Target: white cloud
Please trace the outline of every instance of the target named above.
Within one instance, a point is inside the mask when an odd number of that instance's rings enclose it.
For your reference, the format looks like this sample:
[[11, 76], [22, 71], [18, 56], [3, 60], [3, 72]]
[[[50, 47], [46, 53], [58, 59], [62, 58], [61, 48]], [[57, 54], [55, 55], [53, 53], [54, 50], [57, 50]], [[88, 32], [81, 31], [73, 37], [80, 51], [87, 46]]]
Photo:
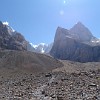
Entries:
[[5, 21], [7, 22], [3, 22], [3, 25], [9, 25], [9, 22]]

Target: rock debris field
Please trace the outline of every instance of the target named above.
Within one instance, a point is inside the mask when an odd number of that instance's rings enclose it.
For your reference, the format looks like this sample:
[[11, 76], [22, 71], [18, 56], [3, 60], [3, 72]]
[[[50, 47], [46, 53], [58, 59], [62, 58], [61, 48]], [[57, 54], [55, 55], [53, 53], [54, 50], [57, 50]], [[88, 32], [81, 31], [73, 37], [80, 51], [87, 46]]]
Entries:
[[35, 75], [31, 73], [27, 73], [19, 74], [12, 73], [11, 75], [7, 76], [0, 75], [0, 100], [100, 100], [100, 69], [96, 70], [94, 70], [75, 72], [70, 73], [60, 72], [62, 71], [57, 72], [43, 73]]

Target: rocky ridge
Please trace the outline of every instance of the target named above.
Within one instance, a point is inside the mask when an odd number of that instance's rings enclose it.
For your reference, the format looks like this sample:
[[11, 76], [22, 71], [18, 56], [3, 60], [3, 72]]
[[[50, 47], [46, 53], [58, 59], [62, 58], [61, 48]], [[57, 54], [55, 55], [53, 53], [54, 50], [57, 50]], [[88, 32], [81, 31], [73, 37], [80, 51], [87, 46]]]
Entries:
[[15, 31], [8, 25], [4, 24], [0, 21], [0, 48], [3, 49], [17, 50], [27, 50], [27, 43], [29, 43], [25, 40], [24, 36], [22, 36], [19, 32]]

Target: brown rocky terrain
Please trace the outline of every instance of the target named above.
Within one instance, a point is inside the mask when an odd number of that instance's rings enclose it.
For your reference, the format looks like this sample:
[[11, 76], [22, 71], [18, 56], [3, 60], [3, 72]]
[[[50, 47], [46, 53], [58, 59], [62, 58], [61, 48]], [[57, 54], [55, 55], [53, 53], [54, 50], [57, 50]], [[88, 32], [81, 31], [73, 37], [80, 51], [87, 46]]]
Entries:
[[[22, 51], [8, 50], [0, 50], [0, 100], [16, 100], [14, 99], [21, 100], [30, 100], [30, 98], [31, 84], [33, 87], [37, 87], [38, 83], [39, 80], [43, 81], [43, 75], [42, 77], [41, 74], [51, 71], [56, 68], [59, 67], [63, 66], [63, 64], [59, 61], [49, 56], [41, 54], [34, 53], [26, 51]], [[41, 76], [42, 78], [40, 80], [40, 76]], [[23, 90], [23, 95], [22, 93]]]
[[[2, 64], [0, 71], [0, 100], [100, 100], [100, 62], [84, 63], [75, 62], [69, 61], [61, 61], [55, 60], [52, 58], [51, 57], [39, 54], [27, 52], [25, 55], [25, 52], [11, 51], [10, 50], [7, 57], [11, 59], [12, 58], [14, 59], [17, 58], [16, 61], [18, 63], [14, 64], [11, 62], [8, 63], [7, 61], [10, 61], [4, 56], [2, 56], [4, 54], [4, 50], [3, 53], [0, 53], [2, 57], [1, 57], [6, 64], [7, 66], [5, 66], [5, 64]], [[33, 67], [35, 67], [35, 65], [38, 70], [33, 70], [31, 67], [31, 70], [26, 69], [28, 70], [21, 68], [25, 66], [24, 65], [30, 68], [32, 62], [34, 62]], [[22, 59], [20, 63], [19, 59], [18, 61], [19, 57], [23, 57], [20, 59]], [[10, 52], [15, 52], [11, 55]], [[35, 62], [36, 63], [38, 64], [36, 66]], [[27, 62], [29, 65], [27, 66]], [[48, 67], [52, 66], [51, 67], [51, 68]], [[40, 69], [38, 69], [39, 66]], [[45, 70], [44, 69], [42, 70], [43, 67]], [[62, 62], [63, 64], [60, 63]], [[12, 65], [10, 66], [7, 65]], [[40, 66], [42, 67], [41, 69]], [[27, 58], [26, 56], [27, 54]], [[32, 59], [31, 57], [32, 55]]]
[[22, 51], [6, 50], [1, 50], [0, 53], [0, 68], [7, 68], [8, 70], [11, 69], [11, 70], [16, 69], [17, 71], [17, 68], [20, 72], [20, 70], [24, 71], [26, 71], [24, 70], [29, 71], [33, 73], [46, 72], [54, 69], [58, 67], [63, 66], [63, 64], [58, 61], [59, 60], [54, 59], [51, 57], [46, 55], [35, 53], [30, 52], [26, 51]]

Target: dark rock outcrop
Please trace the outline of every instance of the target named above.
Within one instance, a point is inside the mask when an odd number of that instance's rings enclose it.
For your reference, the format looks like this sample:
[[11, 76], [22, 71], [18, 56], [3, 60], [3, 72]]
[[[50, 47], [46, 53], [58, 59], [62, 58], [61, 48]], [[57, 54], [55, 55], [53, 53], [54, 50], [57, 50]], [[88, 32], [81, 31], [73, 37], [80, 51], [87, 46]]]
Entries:
[[17, 50], [27, 50], [27, 43], [28, 43], [25, 39], [21, 34], [17, 32], [12, 30], [10, 27], [11, 26], [5, 25], [1, 22], [0, 23], [0, 48], [3, 49]]
[[57, 29], [55, 37], [53, 46], [50, 52], [51, 55], [55, 58], [61, 59], [64, 60], [70, 60], [74, 61], [85, 62], [100, 61], [100, 40], [93, 36], [91, 32], [81, 23], [79, 23], [81, 22], [77, 23], [74, 27], [69, 30], [59, 27]]

